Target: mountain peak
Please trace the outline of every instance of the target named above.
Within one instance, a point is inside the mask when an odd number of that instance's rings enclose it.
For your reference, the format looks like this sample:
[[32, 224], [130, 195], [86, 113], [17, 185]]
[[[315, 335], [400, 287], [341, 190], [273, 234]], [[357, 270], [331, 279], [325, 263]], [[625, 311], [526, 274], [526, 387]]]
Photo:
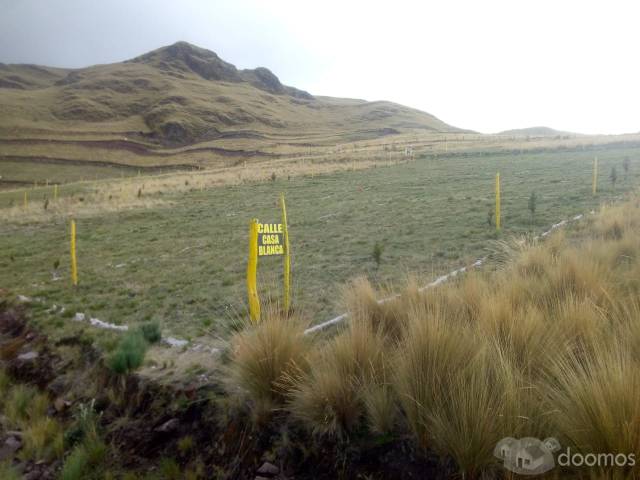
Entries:
[[207, 80], [233, 82], [247, 82], [259, 89], [275, 94], [284, 94], [299, 98], [314, 99], [309, 93], [282, 84], [276, 75], [266, 68], [260, 67], [253, 69], [239, 70], [233, 65], [221, 59], [215, 52], [196, 46], [184, 41], [180, 41], [171, 45], [154, 50], [131, 60], [129, 62], [146, 64], [158, 69], [164, 73], [173, 76], [182, 77], [186, 74], [192, 73]]
[[154, 67], [168, 74], [181, 75], [192, 72], [207, 80], [228, 81], [242, 81], [235, 66], [222, 60], [216, 53], [193, 45], [187, 42], [181, 41], [168, 46], [157, 49], [130, 60], [133, 63], [143, 63]]

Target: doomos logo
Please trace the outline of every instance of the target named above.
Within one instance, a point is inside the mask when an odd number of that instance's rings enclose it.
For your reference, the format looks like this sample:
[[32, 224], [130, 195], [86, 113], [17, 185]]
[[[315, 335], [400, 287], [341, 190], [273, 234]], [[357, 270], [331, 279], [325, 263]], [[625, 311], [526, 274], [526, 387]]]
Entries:
[[[520, 475], [538, 475], [549, 471], [555, 467], [556, 463], [553, 453], [560, 450], [560, 445], [557, 439], [550, 437], [542, 441], [535, 438], [529, 437], [518, 439], [508, 437], [499, 441], [494, 450], [494, 455], [503, 462], [505, 469]], [[635, 454], [591, 453], [583, 454], [579, 452], [572, 452], [569, 446], [566, 451], [557, 455], [557, 464], [562, 467], [634, 467], [636, 463]]]
[[535, 475], [544, 473], [549, 471], [555, 467], [555, 463], [553, 452], [560, 450], [560, 444], [555, 438], [550, 437], [542, 441], [538, 439], [530, 437], [526, 437], [519, 440], [511, 437], [507, 437], [498, 442], [494, 450], [494, 455], [503, 461], [504, 467], [511, 472], [523, 475]]

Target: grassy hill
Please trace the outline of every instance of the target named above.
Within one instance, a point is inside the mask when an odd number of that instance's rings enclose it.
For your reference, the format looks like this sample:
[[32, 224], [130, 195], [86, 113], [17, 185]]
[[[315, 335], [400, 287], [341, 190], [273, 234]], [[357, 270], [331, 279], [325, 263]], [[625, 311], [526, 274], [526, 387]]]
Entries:
[[539, 137], [548, 136], [568, 136], [574, 136], [578, 134], [574, 133], [556, 130], [552, 128], [543, 126], [536, 126], [532, 127], [517, 129], [512, 129], [500, 132], [498, 135], [526, 136], [535, 136]]
[[[251, 159], [305, 153], [311, 148], [411, 132], [461, 132], [430, 114], [389, 102], [321, 97], [284, 85], [267, 69], [240, 70], [219, 58], [215, 53], [180, 41], [124, 62], [77, 69], [50, 68], [31, 65], [0, 65], [0, 163], [4, 180], [22, 180], [15, 176], [17, 165], [51, 163], [71, 165], [80, 161], [97, 161], [110, 166], [159, 167], [192, 165], [200, 167], [219, 166], [229, 157]], [[291, 150], [273, 152], [268, 149], [288, 144]]]

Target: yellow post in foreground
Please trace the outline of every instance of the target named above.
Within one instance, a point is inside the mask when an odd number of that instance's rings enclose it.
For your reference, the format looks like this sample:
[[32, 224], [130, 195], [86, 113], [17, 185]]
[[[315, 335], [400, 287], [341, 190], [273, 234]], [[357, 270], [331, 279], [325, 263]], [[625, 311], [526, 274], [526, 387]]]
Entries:
[[284, 287], [283, 294], [283, 304], [285, 315], [288, 315], [290, 308], [290, 249], [288, 231], [285, 198], [284, 193], [282, 193], [280, 199], [282, 214], [282, 225], [283, 231], [284, 253], [283, 284]]
[[499, 171], [496, 175], [495, 192], [495, 220], [496, 230], [500, 231], [501, 227], [501, 195], [500, 176]]
[[250, 221], [249, 240], [249, 253], [247, 269], [247, 288], [250, 320], [255, 323], [259, 322], [260, 318], [260, 302], [257, 290], [257, 274], [258, 252], [258, 221], [254, 219]]
[[58, 186], [56, 183], [54, 186], [54, 201], [57, 200], [58, 196]]
[[24, 209], [26, 209], [28, 205], [28, 193], [25, 189], [24, 194], [23, 205]]
[[71, 220], [71, 241], [70, 245], [71, 267], [71, 277], [73, 286], [77, 286], [78, 284], [77, 260], [76, 253], [76, 224], [75, 220]]
[[597, 192], [597, 188], [598, 168], [598, 160], [597, 155], [594, 159], [593, 171], [592, 190], [592, 194], [595, 196]]

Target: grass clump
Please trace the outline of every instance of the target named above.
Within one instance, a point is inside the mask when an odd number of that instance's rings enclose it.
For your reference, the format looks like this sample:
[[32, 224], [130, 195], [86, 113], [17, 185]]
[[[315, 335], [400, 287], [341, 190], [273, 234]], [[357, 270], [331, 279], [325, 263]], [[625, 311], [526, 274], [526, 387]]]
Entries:
[[11, 425], [18, 428], [22, 428], [30, 423], [39, 419], [45, 416], [49, 405], [49, 401], [46, 395], [37, 391], [34, 387], [19, 384], [12, 387], [9, 391], [4, 401], [4, 412]]
[[304, 327], [300, 319], [294, 316], [283, 316], [278, 314], [276, 309], [268, 309], [261, 322], [235, 334], [232, 339], [231, 366], [231, 384], [236, 385], [241, 389], [242, 395], [249, 399], [253, 406], [259, 410], [269, 410], [283, 404], [292, 387], [292, 379], [307, 368], [307, 354], [309, 347], [309, 340], [303, 335]]
[[134, 331], [126, 334], [121, 340], [115, 350], [108, 359], [108, 366], [114, 373], [122, 375], [127, 374], [137, 369], [143, 364], [146, 353], [148, 347], [148, 343], [143, 334], [139, 331]]
[[82, 480], [98, 465], [102, 462], [106, 454], [107, 448], [105, 444], [100, 439], [92, 439], [77, 445], [66, 459], [60, 475], [60, 480]]
[[158, 343], [162, 338], [160, 328], [158, 324], [154, 322], [144, 323], [144, 324], [140, 326], [140, 331], [145, 340], [150, 344]]
[[554, 361], [544, 389], [550, 405], [556, 406], [554, 421], [558, 431], [562, 432], [566, 443], [585, 453], [629, 453], [640, 454], [640, 372], [639, 365], [627, 343], [617, 338], [611, 343], [597, 342], [591, 351], [574, 351]]
[[64, 431], [61, 424], [57, 421], [49, 417], [42, 417], [29, 424], [23, 432], [23, 447], [20, 454], [23, 458], [38, 461], [50, 461], [61, 457], [64, 452]]
[[12, 466], [9, 462], [0, 462], [0, 477], [4, 480], [21, 480], [22, 476], [17, 469]]
[[85, 478], [101, 464], [107, 452], [107, 448], [102, 439], [99, 425], [100, 415], [95, 412], [95, 400], [80, 405], [74, 415], [74, 421], [67, 432], [66, 439], [68, 444], [75, 446], [64, 462], [60, 480], [77, 480]]
[[[298, 377], [292, 390], [289, 405], [292, 415], [310, 430], [314, 434], [343, 437], [363, 426], [364, 413], [363, 391], [378, 385], [378, 380], [384, 378], [385, 367], [385, 346], [386, 338], [381, 330], [376, 330], [368, 323], [355, 321], [350, 325], [349, 329], [318, 350], [310, 359], [310, 367], [308, 373]], [[370, 403], [376, 402], [370, 398]], [[375, 406], [381, 407], [382, 403]]]

